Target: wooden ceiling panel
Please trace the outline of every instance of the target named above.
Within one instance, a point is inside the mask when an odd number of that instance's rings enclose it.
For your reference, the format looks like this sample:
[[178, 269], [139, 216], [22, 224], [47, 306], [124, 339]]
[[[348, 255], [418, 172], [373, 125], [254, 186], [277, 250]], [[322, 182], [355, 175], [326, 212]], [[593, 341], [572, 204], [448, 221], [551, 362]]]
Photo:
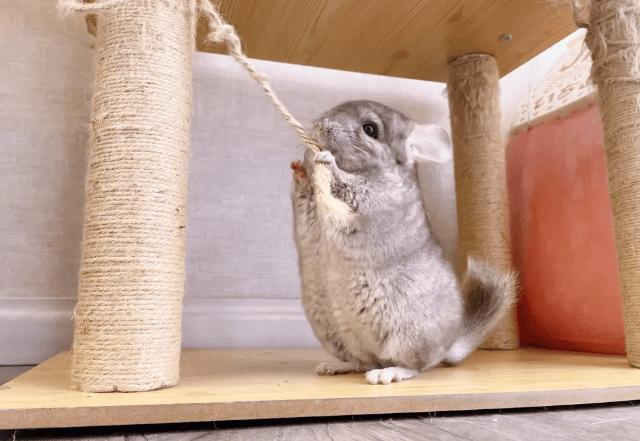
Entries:
[[[352, 71], [434, 81], [446, 81], [448, 60], [458, 54], [469, 52], [490, 53], [496, 57], [503, 76], [572, 32], [576, 29], [569, 2], [559, 4], [539, 0], [224, 0], [220, 3], [220, 11], [229, 23], [235, 26], [242, 40], [247, 55], [252, 58]], [[198, 27], [198, 50], [224, 53], [224, 49], [218, 45], [203, 42], [208, 28], [202, 19]], [[512, 41], [501, 41], [500, 37], [505, 34], [513, 35]]]

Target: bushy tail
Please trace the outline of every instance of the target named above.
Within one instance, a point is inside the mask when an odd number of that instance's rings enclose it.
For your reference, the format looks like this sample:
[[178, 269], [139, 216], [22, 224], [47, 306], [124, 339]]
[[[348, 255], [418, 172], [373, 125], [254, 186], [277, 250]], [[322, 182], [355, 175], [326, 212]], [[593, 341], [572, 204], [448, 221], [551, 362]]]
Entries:
[[462, 282], [461, 288], [465, 301], [465, 314], [462, 335], [450, 348], [444, 361], [445, 364], [454, 364], [458, 363], [468, 356], [474, 349], [484, 341], [488, 334], [515, 301], [517, 288], [517, 279], [515, 273], [508, 271], [501, 271], [487, 264], [468, 257], [467, 271]]

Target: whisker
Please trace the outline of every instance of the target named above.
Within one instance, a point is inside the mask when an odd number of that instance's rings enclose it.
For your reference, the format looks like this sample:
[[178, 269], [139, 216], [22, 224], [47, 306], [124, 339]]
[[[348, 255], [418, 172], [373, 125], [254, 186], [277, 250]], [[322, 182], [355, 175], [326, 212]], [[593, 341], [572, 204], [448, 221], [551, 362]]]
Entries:
[[373, 153], [367, 150], [364, 150], [359, 147], [355, 145], [352, 145], [352, 147], [353, 147], [359, 151], [365, 154], [368, 154], [369, 156], [373, 156]]
[[[343, 135], [350, 133], [357, 133], [357, 130], [346, 130], [342, 129], [337, 132], [331, 130], [323, 129], [318, 131], [326, 139], [342, 143], [349, 143], [353, 148], [362, 153], [371, 157], [374, 157], [374, 152], [370, 150], [360, 147], [350, 142], [351, 140]], [[320, 146], [321, 144], [323, 143], [319, 142]]]

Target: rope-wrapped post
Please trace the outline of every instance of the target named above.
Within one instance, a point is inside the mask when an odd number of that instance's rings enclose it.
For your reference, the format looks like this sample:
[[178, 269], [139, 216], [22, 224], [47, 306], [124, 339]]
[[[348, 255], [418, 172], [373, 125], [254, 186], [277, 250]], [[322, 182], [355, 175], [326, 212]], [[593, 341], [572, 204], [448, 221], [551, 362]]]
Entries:
[[[483, 54], [461, 55], [450, 62], [448, 89], [454, 156], [454, 169], [456, 188], [457, 212], [461, 267], [464, 272], [468, 255], [474, 255], [504, 270], [510, 270], [511, 262], [508, 235], [508, 223], [505, 148], [501, 128], [501, 113], [499, 99], [499, 77], [497, 63], [493, 57]], [[488, 349], [516, 349], [519, 345], [514, 306], [481, 346]]]
[[628, 360], [633, 367], [640, 367], [640, 112], [640, 0], [592, 0], [586, 42], [592, 53], [593, 64], [591, 76], [599, 91], [599, 106], [603, 124], [604, 142], [608, 172], [609, 190], [612, 203], [614, 232], [619, 272]]
[[188, 167], [192, 101], [192, 62], [195, 38], [195, 1], [104, 0], [86, 4], [62, 0], [61, 8], [89, 12], [97, 15], [97, 49], [95, 67], [95, 80], [90, 127], [91, 135], [78, 300], [76, 309], [71, 375], [72, 387], [87, 392], [144, 391], [175, 385], [179, 376], [182, 307], [185, 279], [185, 255]]

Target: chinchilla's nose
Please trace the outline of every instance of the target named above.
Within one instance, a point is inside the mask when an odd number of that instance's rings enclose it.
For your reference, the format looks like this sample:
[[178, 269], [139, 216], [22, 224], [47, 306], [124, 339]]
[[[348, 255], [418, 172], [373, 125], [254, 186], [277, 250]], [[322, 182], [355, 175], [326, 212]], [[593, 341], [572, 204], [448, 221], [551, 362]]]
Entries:
[[324, 133], [325, 131], [325, 121], [324, 119], [320, 119], [316, 121], [314, 125], [314, 131], [320, 133]]
[[314, 131], [323, 136], [329, 138], [333, 137], [334, 133], [335, 121], [331, 118], [325, 117], [327, 118], [322, 118], [316, 121], [314, 125]]

